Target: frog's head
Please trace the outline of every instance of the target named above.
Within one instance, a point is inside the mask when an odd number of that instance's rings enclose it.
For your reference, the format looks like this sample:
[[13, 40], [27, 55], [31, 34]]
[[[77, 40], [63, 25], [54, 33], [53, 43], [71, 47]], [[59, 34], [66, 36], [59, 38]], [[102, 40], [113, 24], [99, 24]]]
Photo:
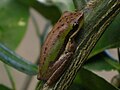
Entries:
[[76, 25], [81, 23], [83, 20], [83, 16], [84, 16], [82, 11], [77, 11], [73, 12], [65, 11], [62, 17], [63, 18], [59, 20], [63, 20], [63, 22], [67, 23], [65, 24], [70, 24], [72, 26], [76, 26]]
[[[77, 11], [72, 14], [74, 15], [70, 17], [74, 18], [74, 20], [71, 20], [71, 24], [72, 24], [74, 29], [72, 29], [77, 31], [76, 34], [83, 25], [84, 19], [84, 13], [81, 11]], [[75, 30], [75, 28], [76, 28], [76, 29]]]

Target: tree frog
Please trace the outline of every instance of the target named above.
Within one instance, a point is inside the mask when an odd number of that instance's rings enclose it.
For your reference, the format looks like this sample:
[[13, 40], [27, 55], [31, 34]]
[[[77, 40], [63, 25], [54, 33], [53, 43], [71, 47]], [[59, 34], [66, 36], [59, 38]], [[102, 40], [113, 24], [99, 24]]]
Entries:
[[83, 16], [84, 16], [82, 11], [78, 11], [72, 12], [67, 11], [65, 12], [64, 12], [60, 19], [58, 21], [53, 28], [49, 33], [42, 47], [40, 55], [39, 70], [38, 79], [41, 80], [46, 81], [46, 83], [50, 86], [54, 84], [60, 77], [65, 70], [66, 68], [69, 64], [76, 48], [75, 38], [77, 34], [83, 25]]

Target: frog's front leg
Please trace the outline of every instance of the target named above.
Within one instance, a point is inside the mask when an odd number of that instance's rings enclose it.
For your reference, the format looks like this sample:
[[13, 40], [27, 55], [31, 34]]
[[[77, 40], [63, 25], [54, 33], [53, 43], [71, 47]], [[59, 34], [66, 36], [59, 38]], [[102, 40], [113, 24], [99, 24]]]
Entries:
[[[53, 66], [53, 67], [50, 68], [52, 72], [52, 69], [54, 71], [50, 77], [47, 81], [46, 84], [50, 86], [54, 84], [52, 83], [55, 83], [59, 78], [65, 70], [66, 68], [69, 64], [73, 55], [73, 52], [69, 52], [62, 54], [58, 60], [57, 60]], [[54, 70], [55, 69], [57, 70]]]

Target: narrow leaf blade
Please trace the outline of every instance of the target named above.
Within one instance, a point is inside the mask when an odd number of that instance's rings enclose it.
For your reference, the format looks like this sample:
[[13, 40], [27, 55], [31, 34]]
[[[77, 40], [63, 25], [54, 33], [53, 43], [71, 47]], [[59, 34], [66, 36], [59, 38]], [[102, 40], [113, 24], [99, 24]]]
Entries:
[[35, 75], [39, 72], [38, 71], [37, 65], [33, 64], [30, 62], [21, 57], [14, 52], [9, 49], [3, 45], [1, 43], [0, 45], [0, 60], [6, 64], [7, 64], [20, 71], [27, 74], [31, 75]]

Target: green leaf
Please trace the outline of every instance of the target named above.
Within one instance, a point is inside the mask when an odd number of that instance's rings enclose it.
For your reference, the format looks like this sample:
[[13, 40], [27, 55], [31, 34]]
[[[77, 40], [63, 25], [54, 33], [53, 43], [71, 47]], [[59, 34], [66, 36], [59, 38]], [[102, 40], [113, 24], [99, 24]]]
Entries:
[[85, 88], [78, 83], [74, 83], [70, 86], [69, 90], [87, 90]]
[[0, 60], [6, 64], [7, 64], [20, 71], [27, 74], [32, 75], [36, 75], [38, 73], [38, 69], [37, 65], [33, 64], [27, 60], [26, 60], [18, 55], [14, 52], [9, 49], [0, 43]]
[[91, 57], [105, 50], [105, 49], [114, 48], [120, 47], [120, 12], [116, 17], [112, 23], [107, 29], [100, 39], [91, 53], [89, 57]]
[[38, 11], [39, 13], [52, 22], [53, 25], [57, 22], [60, 17], [61, 13], [59, 9], [56, 5], [53, 4], [49, 5], [41, 3], [37, 1], [35, 1], [32, 5], [32, 7]]
[[0, 90], [13, 90], [9, 88], [8, 87], [1, 84], [0, 85]]
[[86, 69], [82, 68], [78, 74], [78, 76], [77, 74], [78, 80], [77, 77], [74, 81], [74, 83], [79, 83], [79, 85], [84, 89], [78, 89], [81, 90], [120, 90], [118, 89], [117, 88], [113, 86], [101, 77]]
[[19, 4], [16, 0], [1, 0], [0, 3], [0, 42], [5, 44], [6, 45], [10, 47], [8, 48], [15, 49], [17, 47], [23, 37], [23, 36], [25, 33], [27, 26], [29, 11], [28, 12], [28, 7], [23, 6], [20, 2]]
[[53, 25], [56, 23], [59, 18], [61, 14], [61, 12], [58, 7], [54, 4], [43, 3], [37, 0], [17, 0], [25, 4], [26, 5], [28, 5], [32, 7], [36, 10], [43, 16], [47, 19], [51, 21]]
[[116, 70], [120, 71], [120, 64], [117, 62], [118, 61], [110, 57], [107, 53], [103, 52], [101, 53], [100, 53], [96, 55], [89, 59], [87, 59], [89, 60], [85, 63], [84, 68], [91, 70], [95, 70], [99, 71], [103, 70], [107, 71]]
[[55, 2], [55, 0], [52, 2], [56, 4], [54, 5], [57, 5], [60, 9], [60, 10], [64, 12], [65, 11], [74, 11], [75, 9], [74, 5], [73, 0], [63, 0], [65, 1], [61, 0], [56, 0]]

